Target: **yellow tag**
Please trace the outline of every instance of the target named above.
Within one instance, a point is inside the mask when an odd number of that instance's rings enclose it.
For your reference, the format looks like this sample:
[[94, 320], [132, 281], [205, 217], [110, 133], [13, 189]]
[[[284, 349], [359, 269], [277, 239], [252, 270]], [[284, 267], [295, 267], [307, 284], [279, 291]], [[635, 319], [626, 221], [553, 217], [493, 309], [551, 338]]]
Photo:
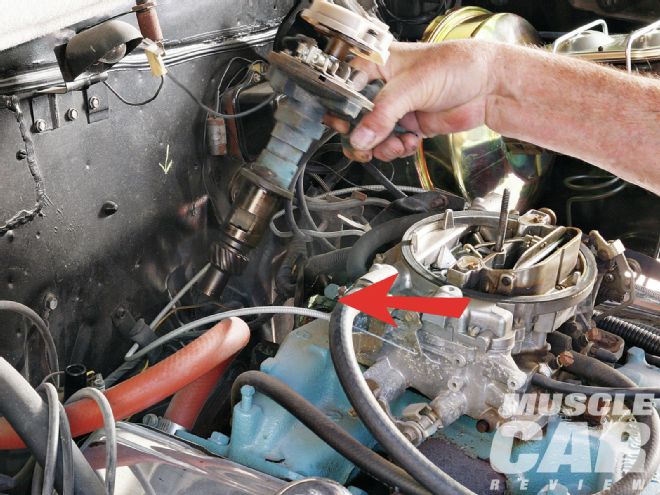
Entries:
[[152, 73], [154, 76], [159, 77], [163, 76], [167, 73], [167, 69], [165, 65], [164, 61], [162, 57], [163, 50], [156, 43], [152, 42], [148, 43], [144, 43], [144, 41], [151, 41], [149, 40], [144, 40], [143, 43], [144, 50]]

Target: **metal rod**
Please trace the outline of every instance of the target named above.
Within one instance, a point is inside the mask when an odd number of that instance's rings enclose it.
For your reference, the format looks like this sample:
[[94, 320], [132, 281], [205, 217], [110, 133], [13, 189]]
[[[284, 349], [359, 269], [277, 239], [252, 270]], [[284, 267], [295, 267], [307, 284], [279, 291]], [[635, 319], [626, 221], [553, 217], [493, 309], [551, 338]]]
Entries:
[[502, 198], [500, 215], [499, 220], [498, 232], [496, 242], [494, 249], [494, 252], [500, 252], [503, 250], [504, 242], [506, 238], [506, 232], [508, 224], [509, 211], [509, 207], [510, 189], [504, 189]]

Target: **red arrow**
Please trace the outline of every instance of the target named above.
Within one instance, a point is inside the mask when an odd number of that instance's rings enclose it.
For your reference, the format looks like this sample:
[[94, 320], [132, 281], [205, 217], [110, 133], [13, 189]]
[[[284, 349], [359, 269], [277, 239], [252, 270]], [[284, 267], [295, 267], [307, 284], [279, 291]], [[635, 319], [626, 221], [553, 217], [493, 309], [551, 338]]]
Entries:
[[396, 327], [397, 325], [389, 313], [388, 308], [398, 309], [457, 318], [461, 316], [470, 302], [469, 298], [424, 297], [392, 296], [388, 294], [398, 275], [394, 275], [340, 299], [339, 302]]

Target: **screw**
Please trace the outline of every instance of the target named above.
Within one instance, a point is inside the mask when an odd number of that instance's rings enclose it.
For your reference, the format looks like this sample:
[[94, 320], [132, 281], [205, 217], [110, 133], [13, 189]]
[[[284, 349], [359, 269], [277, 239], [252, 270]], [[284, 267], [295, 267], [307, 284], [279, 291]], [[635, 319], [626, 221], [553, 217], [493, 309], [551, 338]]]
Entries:
[[501, 206], [496, 243], [494, 248], [494, 252], [501, 252], [503, 249], [504, 242], [506, 239], [506, 233], [508, 221], [509, 211], [509, 205], [510, 193], [509, 189], [504, 189], [502, 196]]
[[567, 351], [564, 351], [557, 356], [557, 362], [560, 367], [571, 366], [574, 362], [574, 358], [571, 352]]
[[102, 206], [102, 211], [105, 215], [110, 216], [114, 214], [118, 211], [118, 205], [116, 202], [110, 201], [106, 201]]
[[95, 96], [92, 96], [88, 101], [89, 108], [92, 110], [95, 110], [99, 108], [101, 103], [99, 97]]
[[77, 109], [73, 108], [69, 108], [66, 112], [65, 115], [65, 119], [71, 121], [75, 121], [78, 117], [78, 113]]
[[508, 275], [503, 275], [501, 279], [501, 282], [503, 286], [507, 287], [511, 286], [511, 285], [513, 281], [512, 277]]
[[42, 119], [39, 119], [34, 122], [34, 131], [38, 133], [44, 132], [45, 131], [47, 126], [46, 121]]
[[124, 318], [127, 312], [125, 308], [120, 306], [115, 311], [115, 316], [118, 318]]
[[610, 283], [614, 282], [615, 278], [613, 274], [611, 273], [606, 273], [604, 276], [604, 278], [605, 282]]
[[16, 152], [16, 159], [18, 160], [22, 160], [26, 158], [27, 156], [27, 152], [24, 150], [20, 150]]

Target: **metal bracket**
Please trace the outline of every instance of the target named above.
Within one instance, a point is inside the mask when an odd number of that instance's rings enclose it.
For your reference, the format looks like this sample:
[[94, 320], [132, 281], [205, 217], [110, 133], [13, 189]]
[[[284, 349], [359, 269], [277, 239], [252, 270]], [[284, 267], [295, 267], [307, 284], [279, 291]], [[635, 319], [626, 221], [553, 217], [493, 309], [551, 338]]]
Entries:
[[552, 46], [552, 52], [556, 53], [560, 45], [565, 42], [585, 32], [590, 29], [599, 25], [602, 26], [603, 33], [606, 35], [610, 35], [606, 21], [602, 19], [598, 19], [565, 34], [561, 36], [555, 40]]
[[87, 115], [88, 123], [92, 123], [107, 119], [109, 116], [109, 98], [107, 88], [102, 84], [96, 84], [84, 89], [85, 101], [85, 107], [87, 111]]
[[660, 29], [660, 20], [648, 25], [637, 30], [630, 34], [627, 42], [625, 51], [626, 55], [626, 68], [628, 73], [632, 73], [632, 54], [633, 46], [634, 42], [647, 34], [651, 33], [652, 31]]
[[31, 131], [35, 133], [40, 133], [58, 128], [60, 125], [60, 121], [58, 109], [58, 102], [55, 95], [43, 95], [30, 98], [30, 104], [32, 121]]

